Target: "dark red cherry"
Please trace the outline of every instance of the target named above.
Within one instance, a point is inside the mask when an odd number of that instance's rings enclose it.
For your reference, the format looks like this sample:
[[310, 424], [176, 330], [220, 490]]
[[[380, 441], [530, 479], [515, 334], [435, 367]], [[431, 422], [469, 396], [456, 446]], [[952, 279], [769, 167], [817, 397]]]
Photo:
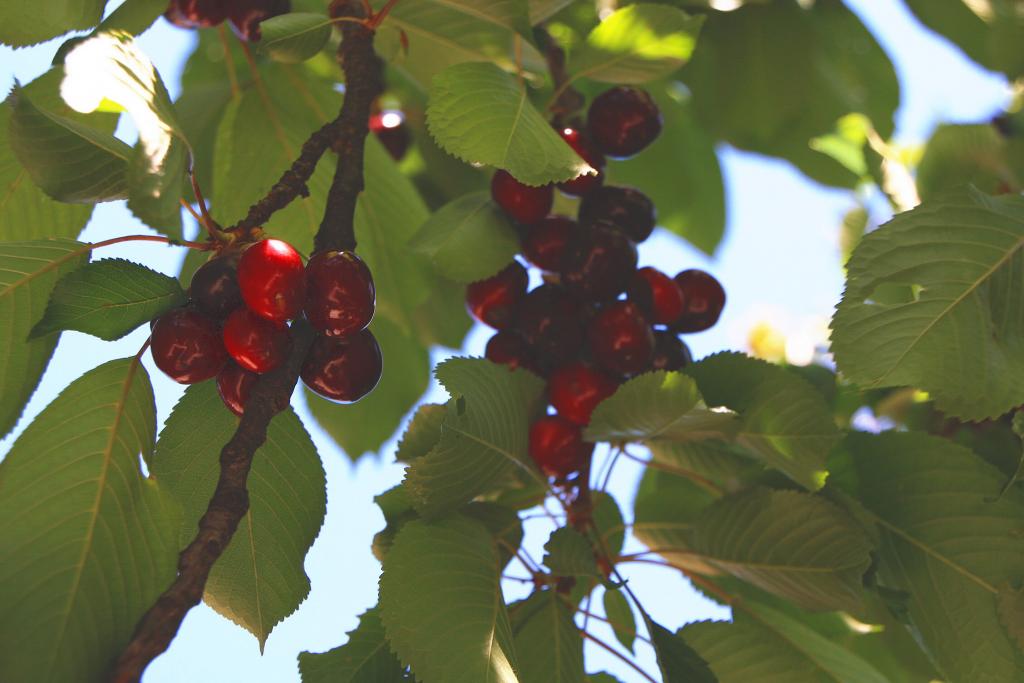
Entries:
[[646, 147], [659, 135], [662, 125], [660, 112], [656, 103], [646, 91], [627, 87], [614, 87], [594, 98], [588, 110], [587, 119], [587, 130], [593, 143], [607, 155], [617, 159], [634, 155]]
[[577, 224], [570, 218], [558, 215], [551, 215], [527, 227], [520, 243], [523, 255], [532, 265], [547, 271], [557, 271], [561, 269], [564, 255], [570, 236]]
[[588, 341], [593, 358], [600, 366], [613, 373], [626, 376], [639, 373], [648, 369], [654, 350], [654, 339], [649, 323], [635, 304], [629, 301], [615, 301], [603, 308], [590, 322], [588, 329]]
[[604, 169], [606, 162], [604, 157], [589, 140], [582, 131], [566, 127], [558, 131], [563, 140], [585, 161], [598, 172], [594, 175], [582, 175], [574, 179], [557, 184], [558, 188], [566, 194], [574, 196], [584, 196], [598, 187], [604, 182]]
[[181, 28], [191, 29], [214, 26], [223, 22], [227, 17], [229, 9], [229, 4], [223, 0], [172, 0], [169, 4], [165, 14], [168, 21]]
[[627, 290], [628, 298], [637, 304], [651, 322], [655, 324], [671, 324], [682, 314], [684, 305], [682, 292], [672, 278], [652, 267], [644, 267], [635, 271]]
[[561, 367], [551, 374], [548, 381], [548, 393], [550, 403], [561, 416], [578, 425], [584, 426], [589, 423], [592, 412], [599, 403], [613, 394], [618, 386], [616, 381], [604, 373], [581, 362], [577, 361]]
[[673, 371], [682, 369], [693, 362], [692, 355], [687, 345], [675, 334], [669, 331], [659, 330], [654, 332], [654, 352], [651, 362], [651, 369]]
[[496, 329], [507, 327], [512, 321], [515, 309], [526, 293], [528, 282], [528, 275], [525, 268], [518, 261], [513, 261], [501, 271], [492, 277], [467, 285], [466, 296], [467, 308], [476, 319]]
[[531, 456], [541, 470], [549, 476], [563, 478], [582, 467], [586, 459], [593, 453], [594, 444], [582, 441], [581, 427], [560, 416], [545, 416], [535, 421], [530, 428], [529, 439], [529, 451]]
[[358, 256], [348, 251], [327, 251], [313, 255], [306, 267], [306, 283], [307, 295], [304, 308], [307, 317], [312, 326], [328, 336], [344, 336], [352, 334], [368, 326], [374, 314], [375, 306], [375, 287], [370, 270]]
[[217, 376], [217, 388], [223, 402], [228, 409], [239, 417], [243, 414], [245, 405], [248, 401], [251, 392], [258, 379], [258, 374], [246, 370], [234, 363], [228, 362]]
[[635, 244], [624, 234], [609, 223], [597, 222], [592, 224], [582, 225], [573, 233], [567, 246], [561, 271], [562, 283], [573, 294], [587, 299], [602, 300], [614, 298], [625, 289], [637, 265], [637, 252]]
[[218, 320], [222, 319], [243, 304], [241, 293], [237, 277], [238, 257], [224, 256], [211, 259], [197, 269], [191, 279], [189, 293], [192, 303], [202, 312]]
[[526, 185], [518, 181], [505, 170], [497, 170], [492, 178], [491, 193], [493, 200], [512, 218], [521, 223], [528, 224], [538, 221], [549, 213], [553, 204], [554, 191], [552, 186], [548, 185], [536, 187]]
[[244, 302], [253, 312], [269, 320], [282, 323], [295, 317], [302, 309], [305, 296], [305, 272], [301, 257], [295, 249], [287, 243], [276, 239], [264, 239], [248, 247], [240, 258], [237, 271], [238, 280]]
[[545, 284], [529, 292], [519, 305], [515, 321], [515, 328], [521, 333], [533, 350], [538, 369], [543, 373], [563, 364], [576, 356], [582, 347], [584, 337], [583, 310], [578, 302], [561, 287], [553, 284]]
[[684, 309], [681, 315], [672, 325], [674, 330], [687, 333], [698, 332], [708, 329], [716, 323], [724, 307], [726, 298], [725, 292], [718, 280], [708, 273], [698, 269], [689, 269], [677, 274], [674, 279], [683, 294]]
[[259, 26], [261, 22], [272, 17], [287, 13], [291, 10], [290, 0], [246, 0], [242, 2], [224, 2], [230, 7], [228, 11], [232, 29], [239, 38], [245, 41], [259, 41], [261, 37]]
[[369, 130], [375, 134], [378, 139], [396, 162], [403, 158], [411, 143], [411, 136], [403, 113], [399, 110], [385, 110], [371, 115], [369, 121]]
[[247, 370], [258, 373], [268, 372], [281, 363], [286, 357], [290, 342], [290, 332], [287, 326], [262, 318], [243, 306], [233, 312], [225, 321], [223, 329], [223, 339], [225, 348], [238, 365]]
[[626, 233], [634, 242], [641, 243], [649, 237], [656, 225], [656, 216], [654, 204], [645, 194], [633, 188], [614, 186], [604, 186], [584, 197], [578, 210], [578, 219], [583, 224], [599, 221], [610, 222]]
[[532, 351], [529, 345], [519, 332], [511, 329], [506, 329], [499, 331], [488, 340], [485, 351], [485, 357], [495, 363], [506, 365], [513, 369], [520, 368], [533, 369]]
[[342, 338], [333, 338], [317, 335], [301, 370], [301, 378], [307, 387], [321, 396], [338, 402], [349, 403], [357, 401], [372, 391], [382, 376], [383, 361], [380, 348], [373, 334], [368, 330], [363, 330], [351, 336]]
[[172, 379], [183, 384], [191, 384], [212, 378], [222, 369], [228, 356], [222, 341], [219, 325], [215, 320], [195, 310], [179, 307], [166, 313], [156, 320], [151, 332], [151, 353], [156, 366]]

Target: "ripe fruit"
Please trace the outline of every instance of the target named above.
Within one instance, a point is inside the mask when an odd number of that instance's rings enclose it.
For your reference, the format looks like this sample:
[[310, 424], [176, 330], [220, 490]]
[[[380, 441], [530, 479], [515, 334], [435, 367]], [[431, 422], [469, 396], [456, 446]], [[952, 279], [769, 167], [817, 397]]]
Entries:
[[561, 269], [563, 259], [570, 236], [577, 224], [570, 218], [557, 215], [551, 215], [527, 227], [520, 245], [524, 256], [533, 265], [546, 271], [557, 271]]
[[513, 369], [520, 368], [533, 369], [532, 352], [526, 340], [515, 330], [505, 329], [498, 332], [489, 339], [485, 351], [485, 357], [493, 362], [506, 365]]
[[526, 293], [528, 282], [528, 275], [525, 268], [518, 261], [513, 261], [493, 277], [472, 283], [466, 289], [466, 300], [469, 311], [476, 319], [496, 329], [502, 329], [511, 323], [516, 306]]
[[601, 221], [590, 225], [582, 226], [574, 232], [567, 246], [561, 273], [563, 286], [575, 295], [594, 300], [612, 299], [625, 289], [637, 264], [637, 247], [620, 231], [610, 224]]
[[258, 373], [268, 372], [281, 363], [286, 357], [290, 341], [290, 330], [284, 325], [259, 317], [247, 308], [242, 307], [233, 312], [225, 321], [223, 331], [223, 339], [225, 348], [238, 365], [247, 370]]
[[591, 321], [588, 328], [588, 339], [591, 351], [596, 362], [606, 369], [619, 375], [631, 375], [645, 371], [649, 366], [654, 350], [654, 338], [648, 322], [634, 303], [627, 301], [616, 301], [603, 308]]
[[246, 370], [234, 363], [229, 362], [219, 373], [216, 380], [218, 391], [226, 407], [239, 417], [243, 414], [245, 405], [248, 401], [251, 392], [258, 379], [258, 374]]
[[196, 383], [214, 377], [221, 369], [227, 360], [227, 353], [222, 342], [219, 326], [213, 319], [197, 311], [186, 308], [178, 308], [170, 311], [158, 318], [151, 331], [151, 351], [153, 359], [158, 368], [175, 381], [184, 384]]
[[634, 155], [646, 147], [659, 135], [662, 125], [660, 112], [656, 103], [646, 91], [625, 87], [614, 87], [594, 98], [588, 110], [587, 127], [591, 140], [606, 154], [614, 158], [624, 158]]
[[287, 13], [291, 10], [290, 0], [237, 0], [231, 3], [223, 3], [230, 5], [229, 16], [232, 28], [239, 38], [246, 41], [259, 41], [261, 37], [259, 26], [261, 22], [272, 17]]
[[196, 270], [191, 279], [189, 292], [192, 303], [202, 312], [216, 319], [222, 319], [243, 304], [237, 277], [237, 259], [230, 257], [216, 257], [206, 262]]
[[582, 175], [577, 178], [559, 183], [558, 188], [566, 194], [574, 196], [584, 196], [604, 183], [604, 175], [603, 170], [606, 164], [605, 158], [586, 137], [584, 133], [576, 129], [566, 127], [558, 131], [563, 140], [585, 161], [598, 172], [593, 175]]
[[408, 127], [405, 122], [404, 114], [399, 110], [386, 110], [371, 114], [369, 121], [369, 130], [373, 132], [395, 161], [402, 160], [410, 145], [411, 139]]
[[603, 373], [581, 362], [577, 361], [561, 367], [552, 374], [548, 382], [549, 401], [559, 415], [578, 425], [583, 426], [589, 423], [592, 412], [599, 403], [614, 393], [617, 387], [616, 381]]
[[650, 236], [656, 224], [656, 217], [654, 204], [645, 194], [633, 188], [613, 186], [607, 186], [599, 188], [582, 199], [579, 209], [578, 219], [583, 224], [599, 221], [610, 222], [626, 233], [632, 240], [638, 243], [642, 242]]
[[382, 354], [376, 339], [369, 330], [363, 330], [349, 337], [333, 338], [317, 335], [301, 369], [301, 378], [308, 388], [325, 398], [346, 403], [354, 402], [371, 392], [380, 379], [382, 372]]
[[670, 324], [677, 320], [682, 313], [684, 306], [683, 295], [679, 287], [672, 278], [652, 267], [642, 267], [635, 272], [627, 290], [628, 298], [637, 304], [652, 323], [659, 324]]
[[725, 304], [725, 292], [718, 280], [708, 273], [698, 269], [688, 269], [677, 274], [674, 279], [683, 294], [684, 308], [682, 315], [672, 325], [673, 329], [680, 332], [698, 332], [708, 329], [716, 323]]
[[304, 308], [307, 317], [313, 326], [328, 336], [346, 336], [363, 329], [371, 322], [375, 307], [375, 288], [370, 270], [358, 256], [349, 251], [328, 251], [313, 255], [306, 267], [307, 296]]
[[514, 220], [527, 224], [538, 221], [549, 213], [553, 204], [553, 187], [549, 185], [534, 187], [522, 184], [506, 171], [498, 169], [492, 178], [491, 189], [492, 199]]
[[687, 345], [677, 336], [673, 332], [659, 330], [654, 332], [655, 346], [651, 364], [652, 369], [672, 371], [681, 369], [693, 362], [692, 355]]
[[584, 330], [579, 303], [569, 296], [563, 288], [553, 284], [545, 284], [528, 293], [523, 299], [518, 308], [515, 321], [515, 327], [532, 347], [539, 370], [546, 372], [565, 363], [577, 354], [582, 346]]
[[222, 0], [172, 0], [165, 13], [165, 17], [173, 24], [179, 27], [189, 29], [214, 26], [220, 24], [227, 18], [229, 6]]
[[305, 274], [301, 257], [291, 245], [276, 239], [266, 239], [253, 244], [243, 252], [238, 265], [237, 276], [244, 302], [253, 312], [269, 320], [282, 323], [295, 317], [301, 309], [305, 296]]
[[543, 472], [549, 476], [562, 478], [582, 467], [586, 458], [592, 454], [594, 445], [583, 441], [580, 427], [559, 416], [546, 416], [539, 419], [532, 424], [529, 435], [529, 449], [530, 455]]

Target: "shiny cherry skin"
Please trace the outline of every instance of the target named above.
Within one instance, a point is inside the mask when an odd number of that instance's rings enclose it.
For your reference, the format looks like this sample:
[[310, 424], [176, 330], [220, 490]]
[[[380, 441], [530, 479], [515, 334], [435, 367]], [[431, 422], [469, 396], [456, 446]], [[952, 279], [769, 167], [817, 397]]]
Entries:
[[648, 370], [654, 351], [654, 337], [648, 321], [644, 317], [638, 306], [630, 301], [615, 301], [603, 308], [590, 322], [588, 329], [588, 342], [594, 360], [602, 367], [612, 373], [623, 376], [633, 375]]
[[257, 373], [265, 373], [278, 366], [286, 357], [290, 343], [290, 331], [284, 324], [272, 322], [255, 314], [244, 306], [233, 312], [224, 322], [223, 335], [224, 345], [230, 355], [238, 365], [247, 370]]
[[666, 325], [675, 322], [683, 312], [684, 306], [683, 294], [679, 287], [671, 277], [652, 267], [643, 267], [635, 271], [627, 290], [628, 298], [639, 306], [651, 323]]
[[228, 355], [223, 344], [218, 323], [213, 319], [197, 311], [187, 308], [172, 309], [157, 319], [151, 330], [151, 351], [153, 359], [158, 368], [175, 381], [182, 384], [190, 384], [213, 378], [227, 362]]
[[313, 255], [306, 267], [307, 296], [304, 307], [305, 313], [312, 326], [328, 336], [347, 336], [367, 327], [372, 319], [375, 308], [375, 287], [370, 270], [356, 254], [348, 251], [326, 251]]
[[307, 356], [301, 371], [301, 378], [307, 387], [324, 398], [343, 403], [354, 403], [371, 392], [380, 380], [383, 368], [383, 361], [380, 348], [373, 334], [368, 330], [363, 330], [349, 337], [335, 338], [317, 335]]
[[261, 22], [272, 17], [291, 12], [291, 0], [238, 0], [226, 4], [230, 7], [228, 11], [231, 27], [237, 36], [242, 40], [252, 42], [260, 40], [261, 34], [259, 26]]
[[166, 19], [179, 28], [191, 29], [215, 26], [226, 20], [230, 6], [223, 0], [172, 0], [165, 13]]
[[405, 121], [405, 115], [399, 110], [385, 110], [370, 115], [369, 129], [382, 144], [395, 161], [399, 161], [404, 157], [411, 143], [411, 137], [408, 126]]
[[584, 132], [575, 128], [565, 127], [558, 131], [563, 140], [585, 161], [596, 170], [596, 174], [582, 175], [574, 179], [557, 184], [559, 188], [563, 193], [573, 196], [582, 197], [603, 184], [604, 180], [604, 168], [606, 164], [605, 158], [587, 138]]
[[544, 374], [574, 358], [582, 348], [585, 330], [582, 315], [584, 311], [578, 302], [561, 287], [554, 284], [545, 284], [529, 292], [518, 307], [514, 328], [519, 331], [533, 350], [538, 370]]
[[306, 291], [305, 272], [301, 257], [295, 249], [287, 243], [276, 239], [264, 239], [248, 247], [240, 258], [237, 271], [238, 280], [244, 302], [254, 313], [274, 322], [283, 323], [295, 317], [302, 309]]
[[654, 351], [651, 362], [651, 369], [658, 370], [675, 371], [684, 368], [693, 362], [692, 354], [688, 346], [674, 333], [664, 330], [654, 331]]
[[219, 394], [226, 407], [237, 416], [241, 417], [252, 390], [258, 379], [258, 374], [247, 370], [234, 363], [230, 362], [218, 373], [216, 381]]
[[552, 186], [548, 185], [536, 187], [526, 185], [518, 181], [506, 171], [498, 169], [492, 177], [491, 188], [492, 199], [512, 218], [520, 223], [529, 224], [538, 221], [548, 214], [553, 206], [554, 190]]
[[466, 291], [466, 301], [469, 312], [479, 321], [495, 329], [502, 329], [508, 326], [512, 321], [516, 307], [526, 293], [528, 282], [527, 270], [518, 261], [513, 261], [493, 277], [469, 284]]
[[580, 469], [593, 452], [594, 444], [583, 441], [581, 427], [560, 416], [544, 416], [535, 421], [531, 426], [529, 434], [529, 452], [534, 461], [545, 474], [552, 477], [563, 478]]
[[559, 215], [550, 215], [527, 227], [520, 241], [523, 256], [533, 265], [545, 271], [557, 271], [561, 269], [563, 260], [568, 242], [577, 225], [575, 221], [567, 217]]
[[645, 194], [633, 188], [616, 186], [604, 186], [587, 195], [581, 202], [578, 213], [578, 220], [584, 224], [599, 221], [606, 221], [615, 225], [635, 242], [640, 243], [649, 237], [656, 225], [656, 216], [654, 204]]
[[196, 270], [190, 281], [189, 293], [192, 303], [202, 312], [220, 321], [243, 304], [241, 293], [237, 277], [237, 257], [227, 256], [220, 256], [207, 261]]
[[678, 273], [674, 279], [683, 294], [684, 310], [672, 325], [674, 330], [687, 333], [700, 332], [713, 326], [719, 318], [725, 304], [726, 296], [724, 289], [716, 278], [703, 270], [690, 269]]
[[627, 87], [614, 87], [594, 98], [588, 110], [587, 119], [587, 130], [596, 147], [612, 158], [624, 158], [632, 156], [647, 147], [661, 132], [662, 124], [660, 112], [656, 103], [646, 91]]
[[566, 249], [561, 272], [562, 284], [572, 293], [580, 297], [593, 300], [607, 300], [615, 297], [626, 288], [637, 265], [637, 252], [635, 244], [625, 235], [609, 223], [598, 222], [587, 225], [583, 225], [573, 233]]
[[582, 362], [576, 361], [555, 370], [548, 379], [548, 394], [550, 403], [560, 416], [582, 427], [588, 424], [593, 411], [599, 403], [613, 394], [619, 385], [612, 377]]
[[532, 349], [520, 333], [511, 329], [505, 329], [499, 331], [488, 340], [485, 350], [485, 357], [492, 362], [505, 365], [512, 369], [521, 368], [530, 369], [534, 368]]

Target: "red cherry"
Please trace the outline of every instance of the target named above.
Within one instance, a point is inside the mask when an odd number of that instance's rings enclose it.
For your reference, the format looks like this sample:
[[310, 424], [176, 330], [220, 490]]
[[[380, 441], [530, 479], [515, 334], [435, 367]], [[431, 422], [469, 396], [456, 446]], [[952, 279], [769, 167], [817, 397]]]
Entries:
[[244, 2], [224, 3], [230, 6], [229, 17], [233, 31], [241, 40], [254, 42], [260, 40], [261, 36], [259, 26], [261, 22], [272, 17], [290, 12], [291, 8], [290, 0], [245, 0]]
[[250, 246], [243, 253], [238, 264], [237, 275], [243, 299], [248, 307], [255, 313], [269, 320], [282, 323], [295, 317], [302, 308], [305, 295], [305, 272], [301, 257], [291, 245], [276, 239], [265, 239]]
[[595, 97], [588, 110], [587, 129], [590, 137], [599, 149], [612, 158], [624, 158], [634, 155], [646, 147], [659, 135], [662, 125], [660, 112], [656, 103], [646, 91], [625, 87], [614, 87]]
[[224, 323], [223, 334], [224, 345], [231, 357], [244, 369], [258, 373], [268, 372], [280, 364], [286, 357], [290, 342], [290, 333], [287, 326], [261, 318], [245, 307], [238, 309], [229, 316]]
[[172, 0], [165, 13], [165, 17], [173, 24], [181, 28], [191, 29], [214, 26], [220, 24], [227, 18], [229, 6], [222, 0]]
[[683, 295], [679, 287], [672, 278], [652, 267], [642, 267], [635, 272], [627, 290], [628, 298], [636, 303], [652, 323], [669, 325], [677, 320], [682, 313], [684, 306]]
[[716, 323], [724, 307], [726, 298], [725, 292], [718, 280], [708, 273], [698, 269], [689, 269], [677, 274], [674, 279], [683, 294], [684, 308], [682, 315], [671, 325], [676, 331], [690, 333], [706, 330]]
[[516, 314], [515, 327], [523, 336], [533, 350], [538, 369], [543, 373], [563, 364], [578, 354], [583, 344], [584, 328], [581, 305], [562, 288], [553, 284], [545, 284], [528, 293], [519, 306]]
[[604, 169], [606, 162], [604, 157], [585, 136], [580, 130], [566, 127], [558, 131], [563, 140], [585, 161], [598, 172], [594, 175], [583, 175], [571, 180], [559, 183], [558, 187], [563, 193], [574, 196], [584, 196], [604, 183]]
[[638, 243], [642, 242], [650, 236], [656, 224], [656, 216], [654, 204], [645, 194], [633, 188], [614, 186], [604, 186], [587, 195], [581, 202], [578, 213], [578, 220], [584, 224], [600, 221], [606, 221], [615, 225], [634, 241]]
[[589, 423], [592, 412], [600, 402], [612, 395], [618, 386], [615, 380], [603, 373], [581, 362], [577, 361], [562, 367], [555, 371], [548, 380], [548, 390], [550, 403], [562, 417], [578, 425], [584, 426]]
[[678, 336], [671, 332], [660, 330], [654, 332], [655, 345], [651, 363], [651, 369], [673, 371], [679, 370], [694, 362], [689, 348]]
[[604, 368], [618, 375], [630, 375], [642, 372], [648, 369], [654, 350], [654, 338], [648, 322], [634, 303], [627, 301], [616, 301], [605, 307], [591, 320], [588, 330], [588, 339], [594, 359]]
[[529, 435], [529, 449], [530, 455], [543, 472], [549, 476], [562, 478], [580, 469], [593, 451], [594, 444], [583, 441], [580, 427], [560, 416], [545, 416], [532, 423]]
[[522, 184], [506, 171], [498, 169], [492, 177], [491, 190], [492, 198], [510, 217], [521, 223], [528, 224], [538, 221], [549, 213], [552, 207], [554, 195], [553, 187], [549, 185], [535, 187]]
[[607, 223], [601, 222], [590, 225], [582, 226], [573, 233], [566, 249], [561, 272], [562, 284], [575, 295], [592, 300], [602, 300], [614, 298], [625, 289], [637, 264], [637, 252], [635, 244], [619, 230]]
[[349, 403], [357, 401], [372, 391], [382, 376], [383, 362], [380, 348], [373, 334], [368, 330], [363, 330], [349, 337], [333, 338], [317, 335], [301, 370], [301, 378], [308, 388], [321, 396], [338, 402]]
[[237, 278], [237, 258], [228, 256], [214, 258], [201, 265], [192, 276], [189, 289], [189, 293], [192, 303], [202, 312], [218, 320], [222, 319], [243, 304], [241, 293]]
[[307, 296], [304, 308], [307, 318], [313, 326], [328, 336], [347, 336], [367, 327], [372, 319], [375, 308], [375, 288], [370, 270], [358, 256], [349, 251], [328, 251], [313, 255], [306, 267]]
[[533, 265], [547, 271], [557, 271], [561, 269], [563, 259], [570, 236], [577, 224], [570, 218], [558, 215], [551, 215], [527, 227], [521, 242], [522, 255]]
[[217, 376], [217, 385], [218, 391], [226, 407], [239, 417], [243, 414], [245, 405], [248, 401], [251, 392], [259, 377], [256, 373], [246, 370], [234, 363], [228, 363]]
[[369, 121], [369, 130], [373, 132], [395, 161], [402, 160], [411, 143], [411, 136], [403, 113], [399, 110], [385, 110], [371, 115]]
[[502, 329], [511, 323], [517, 305], [525, 294], [528, 284], [528, 275], [525, 268], [518, 261], [513, 261], [501, 271], [492, 277], [467, 285], [466, 298], [468, 310], [478, 320], [496, 329]]
[[156, 366], [172, 379], [183, 384], [191, 384], [214, 377], [226, 363], [227, 357], [217, 322], [200, 312], [184, 308], [177, 308], [166, 313], [156, 320], [151, 333], [151, 353]]
[[520, 368], [533, 369], [532, 352], [528, 343], [518, 332], [509, 329], [499, 331], [488, 340], [485, 351], [485, 357], [495, 363], [506, 365], [513, 369]]

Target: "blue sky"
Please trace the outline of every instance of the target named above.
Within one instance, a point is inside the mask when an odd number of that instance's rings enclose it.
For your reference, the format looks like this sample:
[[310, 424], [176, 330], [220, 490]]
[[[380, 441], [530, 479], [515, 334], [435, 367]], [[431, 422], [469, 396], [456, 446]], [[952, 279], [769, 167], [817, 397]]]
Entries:
[[[640, 247], [640, 262], [673, 273], [688, 267], [703, 267], [720, 276], [730, 297], [719, 326], [689, 339], [697, 357], [722, 349], [743, 349], [750, 323], [765, 318], [790, 332], [827, 319], [842, 290], [837, 231], [844, 213], [855, 205], [853, 194], [811, 184], [786, 163], [721, 147], [718, 152], [726, 176], [729, 219], [727, 237], [713, 261], [661, 230]], [[305, 419], [324, 461], [328, 484], [328, 514], [323, 528], [305, 563], [313, 589], [299, 610], [274, 630], [261, 657], [255, 638], [203, 606], [192, 611], [168, 653], [152, 664], [144, 679], [146, 683], [193, 681], [289, 683], [298, 680], [296, 656], [301, 650], [324, 651], [342, 642], [361, 611], [375, 603], [379, 566], [370, 552], [371, 538], [384, 524], [372, 497], [401, 480], [402, 469], [393, 463], [393, 443], [385, 445], [380, 458], [365, 458], [353, 466], [311, 419]], [[920, 26], [900, 3], [889, 0], [847, 0], [892, 58], [900, 80], [902, 103], [897, 116], [897, 139], [906, 143], [923, 142], [938, 122], [968, 122], [986, 119], [1010, 99], [1005, 80], [970, 64], [953, 46]], [[75, 377], [109, 359], [132, 356], [146, 339], [142, 329], [112, 344], [77, 333], [65, 333], [42, 382], [14, 433], [0, 442], [0, 457], [7, 452], [19, 433]], [[662, 567], [628, 565], [630, 584], [655, 619], [673, 629], [691, 620], [728, 617], [728, 612], [697, 596], [684, 580]], [[180, 69], [192, 36], [161, 21], [139, 39], [175, 96]], [[18, 51], [0, 47], [0, 82], [28, 81], [46, 69], [60, 40]], [[100, 205], [81, 240], [96, 241], [118, 235], [148, 232], [119, 204]], [[104, 250], [103, 256], [130, 258], [172, 275], [178, 271], [183, 250], [154, 245], [120, 245]], [[147, 355], [146, 365], [154, 384], [160, 421], [166, 417], [183, 389], [157, 372]], [[620, 463], [611, 489], [628, 517], [640, 468]], [[637, 680], [637, 675], [597, 648], [587, 646], [589, 671], [607, 670], [628, 682]], [[539, 560], [551, 524], [542, 519], [529, 524], [528, 550]], [[463, 352], [480, 355], [489, 333], [478, 327], [470, 334]], [[638, 643], [638, 662], [649, 673], [657, 670], [650, 651]], [[609, 643], [615, 639], [592, 621], [589, 627]], [[444, 394], [435, 385], [424, 399], [443, 400]], [[521, 587], [508, 584], [509, 598], [520, 595]]]

